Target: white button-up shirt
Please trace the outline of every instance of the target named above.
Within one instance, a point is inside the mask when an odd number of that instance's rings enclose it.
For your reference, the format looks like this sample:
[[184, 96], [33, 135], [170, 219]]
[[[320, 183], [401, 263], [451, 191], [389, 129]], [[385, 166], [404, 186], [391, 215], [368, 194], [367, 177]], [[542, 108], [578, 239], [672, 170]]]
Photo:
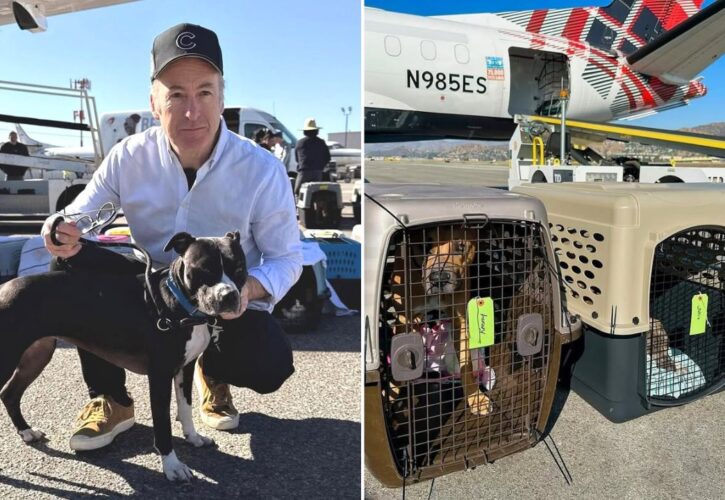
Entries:
[[129, 137], [113, 147], [87, 186], [66, 209], [68, 214], [96, 210], [109, 201], [122, 208], [135, 242], [149, 252], [155, 265], [168, 265], [175, 256], [173, 251], [166, 253], [162, 249], [174, 234], [184, 231], [196, 236], [222, 236], [231, 231], [239, 231], [250, 275], [256, 278], [270, 295], [267, 299], [249, 302], [249, 309], [270, 311], [298, 279], [302, 268], [301, 244], [290, 181], [282, 164], [272, 155], [252, 142], [229, 131], [222, 119], [219, 139], [210, 157], [198, 170], [194, 185], [189, 190], [186, 176], [161, 127], [154, 127]]

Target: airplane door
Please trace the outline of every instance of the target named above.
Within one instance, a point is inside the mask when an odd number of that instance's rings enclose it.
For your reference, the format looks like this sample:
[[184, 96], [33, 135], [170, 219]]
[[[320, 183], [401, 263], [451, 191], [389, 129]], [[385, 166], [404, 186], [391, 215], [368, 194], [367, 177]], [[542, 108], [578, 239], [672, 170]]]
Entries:
[[566, 55], [559, 53], [516, 47], [511, 47], [509, 51], [510, 71], [510, 92], [508, 112], [512, 115], [517, 114], [532, 114], [546, 116], [559, 116], [560, 112], [559, 92], [563, 88], [570, 88], [570, 76], [569, 61]]

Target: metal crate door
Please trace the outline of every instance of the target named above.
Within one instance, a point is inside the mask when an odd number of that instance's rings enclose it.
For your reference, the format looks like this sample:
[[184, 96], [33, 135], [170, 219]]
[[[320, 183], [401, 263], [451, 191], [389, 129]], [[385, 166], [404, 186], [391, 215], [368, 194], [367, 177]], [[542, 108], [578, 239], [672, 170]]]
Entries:
[[646, 386], [648, 402], [655, 405], [672, 405], [683, 404], [716, 390], [725, 384], [725, 287], [723, 283], [725, 276], [725, 230], [721, 227], [697, 227], [680, 232], [662, 241], [655, 249], [650, 288], [650, 327], [647, 333], [646, 352]]
[[[474, 223], [457, 222], [424, 226], [399, 231], [392, 239], [388, 251], [381, 300], [381, 392], [390, 444], [401, 475], [420, 479], [486, 462], [531, 446], [538, 440], [537, 428], [548, 419], [558, 368], [550, 365], [553, 350], [560, 348], [555, 330], [551, 269], [542, 228], [539, 224], [521, 221], [484, 221]], [[483, 335], [470, 324], [480, 321], [491, 321]]]

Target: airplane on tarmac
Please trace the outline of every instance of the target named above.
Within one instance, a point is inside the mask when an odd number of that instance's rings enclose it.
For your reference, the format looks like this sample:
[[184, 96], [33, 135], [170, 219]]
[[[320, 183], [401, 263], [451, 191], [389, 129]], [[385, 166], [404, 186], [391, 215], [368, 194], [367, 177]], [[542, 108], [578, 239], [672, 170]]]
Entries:
[[[17, 134], [19, 142], [27, 146], [29, 155], [35, 157], [55, 157], [60, 159], [93, 161], [93, 151], [92, 147], [73, 147], [57, 146], [36, 140], [30, 137], [25, 130], [18, 122], [13, 125], [14, 130]], [[4, 142], [0, 140], [0, 147]]]
[[707, 90], [697, 75], [720, 57], [725, 49], [725, 0], [718, 0], [700, 11], [703, 0], [614, 0], [608, 6], [453, 15], [428, 17], [365, 8], [365, 142], [384, 142], [444, 138], [495, 140], [509, 139], [516, 126], [513, 120], [515, 114], [553, 116], [560, 115], [562, 87], [568, 90], [567, 117], [574, 119], [596, 121], [635, 118], [688, 104], [690, 100], [704, 96]]
[[338, 142], [332, 141], [326, 141], [328, 147], [330, 151], [331, 160], [336, 162], [337, 167], [351, 165], [360, 165], [362, 162], [362, 153], [361, 149], [355, 148], [346, 148]]
[[130, 2], [135, 0], [14, 0], [0, 2], [0, 25], [16, 23], [20, 29], [36, 33], [43, 32], [48, 29], [47, 17], [50, 16]]

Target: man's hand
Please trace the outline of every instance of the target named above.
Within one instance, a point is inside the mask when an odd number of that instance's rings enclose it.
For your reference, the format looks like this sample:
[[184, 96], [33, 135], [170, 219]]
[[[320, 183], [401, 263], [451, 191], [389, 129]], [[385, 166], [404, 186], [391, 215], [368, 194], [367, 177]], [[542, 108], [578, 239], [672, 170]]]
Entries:
[[45, 222], [41, 230], [41, 235], [43, 238], [46, 249], [54, 256], [67, 259], [77, 254], [81, 248], [79, 241], [81, 234], [80, 230], [75, 226], [75, 222], [62, 222], [57, 226], [55, 234], [56, 238], [63, 245], [55, 245], [52, 241], [50, 235], [52, 225], [56, 218], [51, 216]]
[[240, 307], [238, 311], [234, 313], [223, 313], [219, 316], [225, 320], [232, 320], [241, 316], [247, 309], [249, 301], [265, 298], [269, 295], [268, 293], [257, 279], [250, 276], [240, 291]]

